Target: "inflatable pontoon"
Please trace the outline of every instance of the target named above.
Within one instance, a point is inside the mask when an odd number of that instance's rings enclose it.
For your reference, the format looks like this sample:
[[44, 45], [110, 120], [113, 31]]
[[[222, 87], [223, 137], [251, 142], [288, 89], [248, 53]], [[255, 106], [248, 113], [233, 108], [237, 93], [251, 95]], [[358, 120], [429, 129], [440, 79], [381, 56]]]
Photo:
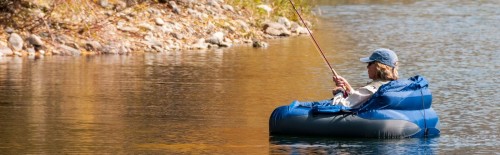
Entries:
[[360, 108], [352, 109], [345, 107], [331, 104], [332, 100], [325, 100], [313, 102], [304, 102], [294, 101], [290, 105], [279, 107], [272, 112], [269, 122], [269, 128], [270, 134], [292, 135], [313, 136], [346, 137], [373, 138], [401, 138], [434, 137], [439, 136], [440, 133], [438, 116], [431, 106], [432, 100], [432, 96], [428, 87], [428, 83], [422, 76], [416, 76], [409, 79], [392, 81], [381, 86], [377, 92], [366, 102]]

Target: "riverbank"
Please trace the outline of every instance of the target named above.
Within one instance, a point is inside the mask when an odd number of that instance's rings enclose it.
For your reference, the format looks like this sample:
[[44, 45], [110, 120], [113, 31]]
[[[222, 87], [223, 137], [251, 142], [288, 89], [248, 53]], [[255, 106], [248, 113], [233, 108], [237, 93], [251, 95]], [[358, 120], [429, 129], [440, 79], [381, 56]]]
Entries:
[[[111, 54], [130, 54], [148, 52], [165, 52], [179, 50], [204, 50], [212, 48], [224, 48], [241, 45], [247, 45], [257, 47], [267, 47], [265, 40], [307, 34], [307, 30], [302, 25], [289, 19], [294, 16], [285, 17], [282, 9], [292, 9], [291, 7], [281, 6], [277, 4], [253, 4], [238, 1], [226, 2], [222, 0], [204, 0], [194, 1], [190, 0], [164, 1], [152, 1], [140, 2], [128, 0], [124, 1], [113, 1], [101, 0], [96, 2], [92, 1], [85, 1], [78, 4], [74, 2], [58, 3], [51, 3], [43, 0], [38, 2], [29, 2], [17, 4], [21, 9], [17, 9], [8, 13], [3, 12], [2, 16], [6, 17], [1, 27], [0, 34], [0, 56], [59, 55], [88, 55]], [[309, 27], [311, 22], [307, 22]], [[302, 9], [307, 10], [304, 6]]]

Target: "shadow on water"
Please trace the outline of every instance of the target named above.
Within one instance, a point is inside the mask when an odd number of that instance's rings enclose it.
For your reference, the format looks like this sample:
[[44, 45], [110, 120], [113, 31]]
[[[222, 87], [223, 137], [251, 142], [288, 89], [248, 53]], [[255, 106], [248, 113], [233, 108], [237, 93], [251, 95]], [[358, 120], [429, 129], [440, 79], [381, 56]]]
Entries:
[[436, 154], [435, 150], [439, 142], [439, 138], [424, 138], [402, 139], [372, 139], [354, 138], [356, 139], [348, 138], [335, 138], [313, 137], [303, 137], [279, 135], [272, 135], [269, 140], [270, 142], [270, 154], [337, 154], [341, 153], [352, 154]]

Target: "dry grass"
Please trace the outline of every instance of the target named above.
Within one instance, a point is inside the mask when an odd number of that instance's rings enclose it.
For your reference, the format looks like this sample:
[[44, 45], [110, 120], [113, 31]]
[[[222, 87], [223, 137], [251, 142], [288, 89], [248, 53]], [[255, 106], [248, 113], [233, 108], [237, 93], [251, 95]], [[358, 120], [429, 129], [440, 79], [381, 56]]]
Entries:
[[[227, 3], [240, 7], [244, 10], [248, 10], [253, 15], [260, 19], [266, 18], [267, 13], [261, 9], [258, 9], [257, 6], [263, 4], [269, 5], [273, 9], [272, 13], [273, 17], [277, 17], [282, 16], [294, 21], [298, 21], [298, 17], [289, 0], [272, 0], [267, 2], [267, 3], [261, 0], [232, 0]], [[298, 11], [304, 16], [310, 16], [311, 14], [312, 5], [313, 1], [309, 0], [310, 1], [302, 0], [292, 0]]]

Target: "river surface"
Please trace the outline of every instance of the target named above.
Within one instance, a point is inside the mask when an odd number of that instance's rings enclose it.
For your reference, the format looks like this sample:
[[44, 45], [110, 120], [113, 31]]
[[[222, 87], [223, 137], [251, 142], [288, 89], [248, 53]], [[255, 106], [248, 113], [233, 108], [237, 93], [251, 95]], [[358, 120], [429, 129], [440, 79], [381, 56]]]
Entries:
[[288, 104], [294, 100], [308, 101], [325, 99], [331, 97], [330, 90], [334, 85], [329, 71], [308, 36], [271, 40], [268, 49], [256, 49], [245, 46], [205, 51], [179, 51], [160, 54], [65, 57], [54, 56], [37, 59], [25, 58], [0, 57], [0, 154], [312, 154], [496, 154], [500, 153], [499, 104], [495, 93], [500, 81], [500, 2], [495, 0], [470, 1], [466, 0], [427, 0], [417, 1], [407, 0], [395, 2], [386, 0], [346, 1], [320, 0], [315, 11], [320, 15], [314, 33], [327, 57], [339, 74], [348, 79], [353, 86], [360, 87], [368, 81], [365, 65], [358, 58], [368, 56], [373, 49], [383, 47], [394, 49], [400, 58], [400, 74], [403, 79], [419, 74], [427, 78], [434, 96], [433, 107], [438, 113], [441, 123], [441, 137], [422, 139], [349, 139], [269, 136], [268, 129], [269, 115], [275, 107]]

